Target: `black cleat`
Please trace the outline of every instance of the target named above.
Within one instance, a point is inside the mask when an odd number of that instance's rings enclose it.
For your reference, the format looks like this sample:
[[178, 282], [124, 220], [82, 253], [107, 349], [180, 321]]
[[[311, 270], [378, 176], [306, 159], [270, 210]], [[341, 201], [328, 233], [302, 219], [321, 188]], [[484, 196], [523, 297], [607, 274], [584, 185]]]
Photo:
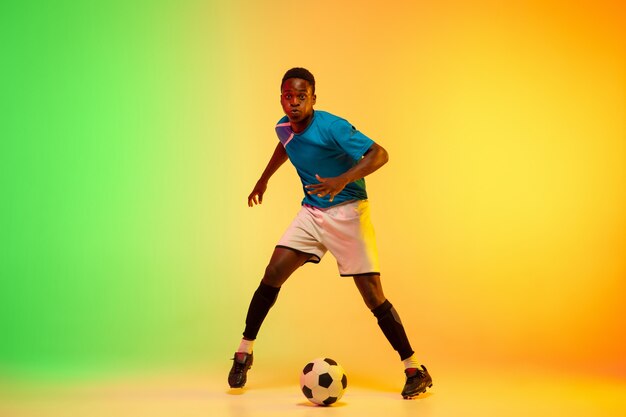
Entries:
[[228, 376], [228, 382], [231, 388], [243, 388], [247, 380], [247, 371], [251, 368], [253, 361], [253, 355], [251, 352], [250, 354], [243, 352], [236, 352], [232, 360], [234, 361]]
[[401, 394], [404, 399], [411, 399], [422, 393], [426, 392], [426, 389], [432, 387], [432, 379], [424, 365], [421, 365], [422, 369], [414, 368], [405, 369], [406, 378], [407, 376], [406, 382]]

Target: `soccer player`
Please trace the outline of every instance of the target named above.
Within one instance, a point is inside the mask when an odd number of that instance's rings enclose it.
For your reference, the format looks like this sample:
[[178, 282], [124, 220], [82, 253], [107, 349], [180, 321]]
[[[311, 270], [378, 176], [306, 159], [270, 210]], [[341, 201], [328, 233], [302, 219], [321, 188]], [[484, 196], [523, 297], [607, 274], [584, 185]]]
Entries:
[[404, 362], [406, 381], [401, 394], [406, 399], [412, 398], [432, 387], [432, 380], [426, 368], [417, 361], [397, 311], [383, 294], [376, 243], [371, 222], [364, 177], [376, 171], [389, 160], [385, 149], [366, 136], [345, 120], [330, 113], [312, 109], [316, 102], [314, 75], [304, 68], [292, 68], [285, 73], [281, 83], [281, 104], [285, 115], [275, 126], [279, 141], [264, 171], [248, 197], [249, 207], [262, 203], [269, 179], [288, 158], [294, 166], [303, 184], [304, 198], [300, 210], [277, 244], [258, 288], [253, 295], [248, 310], [242, 339], [234, 357], [228, 380], [230, 387], [239, 389], [245, 385], [248, 371], [253, 363], [253, 345], [263, 321], [276, 300], [281, 287], [294, 271], [307, 262], [318, 263], [328, 250], [335, 257], [340, 275], [352, 277], [366, 305], [372, 312], [385, 336]]

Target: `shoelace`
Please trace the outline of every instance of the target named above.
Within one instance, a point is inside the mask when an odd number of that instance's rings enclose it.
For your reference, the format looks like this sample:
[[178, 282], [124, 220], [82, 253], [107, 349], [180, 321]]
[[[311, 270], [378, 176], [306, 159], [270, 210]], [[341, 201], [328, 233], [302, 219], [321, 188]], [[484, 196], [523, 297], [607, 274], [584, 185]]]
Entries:
[[236, 357], [231, 358], [235, 363], [235, 371], [238, 372], [242, 371], [245, 368], [247, 360], [246, 362], [244, 359], [244, 363], [240, 363], [240, 362], [236, 360]]

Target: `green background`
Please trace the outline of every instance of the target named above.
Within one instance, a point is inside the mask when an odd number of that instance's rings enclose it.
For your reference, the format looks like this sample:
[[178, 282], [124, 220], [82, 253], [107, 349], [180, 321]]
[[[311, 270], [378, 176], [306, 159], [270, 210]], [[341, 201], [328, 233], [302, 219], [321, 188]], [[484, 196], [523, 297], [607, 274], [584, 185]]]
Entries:
[[213, 346], [206, 316], [220, 307], [213, 277], [224, 273], [228, 235], [228, 212], [220, 209], [230, 194], [226, 182], [209, 180], [230, 173], [230, 156], [219, 143], [224, 131], [220, 84], [228, 71], [219, 63], [219, 19], [210, 2], [200, 10], [193, 2], [145, 2], [4, 2], [0, 7], [0, 32], [2, 40], [2, 117], [0, 153], [1, 208], [0, 365], [5, 371], [63, 372], [191, 360], [195, 353], [211, 356]]

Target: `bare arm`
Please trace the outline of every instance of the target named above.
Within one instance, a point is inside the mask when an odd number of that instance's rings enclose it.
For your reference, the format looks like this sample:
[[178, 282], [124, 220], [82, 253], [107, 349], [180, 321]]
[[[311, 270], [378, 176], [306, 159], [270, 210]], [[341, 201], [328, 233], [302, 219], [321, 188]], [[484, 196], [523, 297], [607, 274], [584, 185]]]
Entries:
[[384, 165], [389, 159], [387, 151], [380, 145], [374, 143], [359, 162], [353, 167], [340, 176], [329, 178], [323, 178], [316, 174], [316, 177], [319, 182], [318, 184], [311, 184], [306, 186], [308, 194], [316, 194], [319, 198], [330, 194], [330, 201], [333, 201], [335, 195], [342, 191], [347, 184], [362, 178], [374, 172]]
[[267, 184], [272, 175], [278, 170], [283, 163], [287, 161], [288, 157], [283, 145], [279, 142], [276, 147], [273, 154], [268, 163], [260, 178], [255, 185], [253, 190], [248, 197], [248, 206], [252, 207], [257, 204], [262, 204], [263, 196], [267, 188]]

